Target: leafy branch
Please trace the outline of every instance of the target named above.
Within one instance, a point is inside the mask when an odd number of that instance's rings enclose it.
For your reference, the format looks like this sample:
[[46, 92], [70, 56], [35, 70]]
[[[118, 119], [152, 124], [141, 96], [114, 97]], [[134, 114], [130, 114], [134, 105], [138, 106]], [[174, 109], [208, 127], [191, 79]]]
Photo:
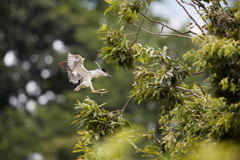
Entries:
[[[100, 56], [108, 62], [115, 63], [117, 68], [122, 67], [133, 71], [135, 80], [131, 92], [131, 96], [121, 110], [109, 112], [89, 99], [79, 105], [81, 110], [77, 117], [77, 123], [82, 124], [83, 130], [79, 133], [81, 141], [76, 148], [85, 153], [97, 153], [86, 147], [88, 145], [101, 144], [99, 137], [103, 139], [107, 135], [116, 141], [116, 136], [122, 141], [118, 136], [127, 133], [128, 137], [125, 140], [132, 136], [128, 127], [130, 125], [128, 121], [121, 116], [132, 99], [138, 100], [139, 105], [142, 100], [163, 102], [163, 110], [159, 120], [161, 135], [157, 136], [153, 130], [141, 135], [141, 137], [148, 137], [148, 140], [152, 140], [157, 143], [147, 145], [144, 149], [135, 149], [147, 156], [157, 159], [166, 159], [165, 153], [172, 159], [179, 159], [189, 152], [196, 152], [196, 147], [206, 146], [213, 142], [229, 139], [238, 142], [239, 138], [240, 118], [239, 106], [240, 108], [240, 89], [239, 57], [240, 7], [234, 10], [222, 7], [220, 1], [226, 4], [226, 0], [203, 0], [211, 5], [207, 7], [199, 0], [191, 0], [190, 2], [175, 0], [183, 9], [196, 26], [201, 30], [202, 35], [198, 35], [194, 32], [190, 30], [183, 32], [177, 30], [161, 22], [150, 19], [147, 15], [149, 1], [145, 0], [145, 6], [143, 1], [137, 0], [133, 1], [123, 0], [104, 0], [110, 5], [105, 13], [113, 9], [119, 15], [119, 22], [123, 21], [137, 28], [137, 32], [130, 34], [124, 34], [124, 23], [121, 23], [120, 29], [113, 29], [104, 24], [99, 29], [100, 34], [99, 39], [103, 41], [105, 46], [101, 49]], [[193, 49], [187, 52], [183, 57], [192, 60], [200, 72], [193, 72], [191, 68], [185, 63], [171, 57], [167, 47], [153, 47], [136, 43], [141, 30], [151, 35], [160, 36], [173, 36], [192, 39], [196, 44], [200, 43], [198, 50]], [[203, 88], [199, 85], [194, 84], [193, 88], [182, 83], [185, 78], [189, 76], [202, 74], [204, 72], [208, 73], [208, 79], [214, 90], [213, 98], [204, 92]], [[203, 29], [199, 24], [191, 15], [184, 6], [185, 4], [193, 7], [199, 14], [206, 24]], [[156, 24], [161, 24], [160, 33], [151, 32], [142, 27], [145, 19]], [[168, 28], [177, 34], [162, 34], [163, 28]], [[139, 25], [135, 24], [138, 19], [138, 13], [143, 16]], [[135, 41], [129, 40], [127, 36], [133, 36], [136, 35]], [[183, 34], [192, 34], [196, 36], [192, 38]], [[198, 11], [197, 7], [204, 10]], [[130, 140], [129, 143], [135, 145]]]

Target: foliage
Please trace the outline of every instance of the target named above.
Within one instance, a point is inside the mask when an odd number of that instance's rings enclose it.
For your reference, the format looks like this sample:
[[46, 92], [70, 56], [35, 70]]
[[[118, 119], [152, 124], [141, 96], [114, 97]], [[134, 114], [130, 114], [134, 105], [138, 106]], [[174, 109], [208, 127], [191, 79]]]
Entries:
[[169, 107], [174, 107], [176, 103], [182, 103], [181, 95], [177, 93], [176, 87], [177, 83], [182, 81], [187, 76], [191, 74], [189, 68], [180, 61], [172, 58], [168, 56], [167, 47], [162, 48], [164, 49], [157, 48], [159, 49], [155, 51], [152, 47], [142, 47], [138, 44], [137, 52], [142, 55], [138, 59], [144, 64], [141, 66], [135, 66], [138, 70], [134, 72], [136, 81], [137, 81], [132, 91], [132, 96], [136, 94], [136, 98], [140, 104], [142, 99], [146, 99], [148, 102], [152, 100], [165, 102], [166, 109], [169, 110]]
[[[50, 0], [46, 1], [38, 0], [34, 1], [28, 0], [10, 0], [8, 1], [0, 1], [0, 40], [1, 44], [0, 49], [0, 58], [1, 56], [0, 69], [2, 75], [0, 79], [0, 123], [0, 134], [1, 138], [0, 159], [9, 160], [14, 159], [25, 160], [33, 153], [38, 153], [42, 155], [44, 159], [59, 160], [74, 159], [75, 154], [71, 154], [72, 147], [76, 138], [74, 125], [69, 125], [72, 121], [74, 114], [74, 109], [69, 104], [75, 103], [76, 97], [90, 93], [89, 89], [84, 92], [73, 92], [74, 85], [68, 82], [66, 72], [59, 66], [59, 62], [65, 60], [68, 52], [81, 55], [87, 59], [86, 63], [86, 68], [91, 69], [96, 69], [97, 65], [92, 65], [96, 56], [96, 52], [100, 46], [97, 39], [97, 35], [96, 31], [103, 16], [103, 12], [106, 5], [104, 1], [92, 1], [95, 8], [90, 9], [86, 7], [86, 0], [56, 0]], [[99, 85], [104, 84], [103, 79], [99, 79]], [[110, 74], [111, 70], [101, 64]], [[118, 97], [113, 95], [113, 100], [117, 101]], [[56, 49], [56, 44], [60, 44], [60, 48]], [[125, 84], [120, 77], [119, 81]], [[13, 57], [7, 57], [8, 53]], [[120, 94], [126, 95], [125, 91]], [[10, 64], [5, 61], [12, 62]]]
[[[209, 145], [204, 147], [198, 148], [197, 149], [195, 153], [191, 153], [188, 155], [182, 158], [182, 159], [191, 160], [211, 160], [228, 159], [235, 160], [239, 159], [238, 153], [239, 149], [239, 146], [233, 143], [225, 142], [221, 143], [217, 144], [219, 145]], [[230, 146], [232, 147], [229, 147]]]
[[163, 129], [161, 142], [160, 145], [164, 151], [170, 151], [172, 159], [178, 159], [182, 157], [184, 153], [188, 153], [189, 150], [194, 151], [194, 148], [198, 147], [202, 147], [206, 146], [212, 142], [229, 139], [233, 139], [238, 141], [239, 130], [235, 128], [239, 126], [239, 104], [236, 104], [228, 106], [223, 98], [219, 98], [219, 99], [208, 97], [208, 99], [198, 99], [194, 98], [187, 101], [181, 106], [176, 107], [166, 115], [161, 116], [159, 122], [161, 126], [160, 129]]
[[[114, 9], [114, 14], [118, 14], [120, 29], [114, 29], [103, 24], [98, 31], [100, 34], [99, 39], [104, 41], [104, 46], [101, 48], [99, 56], [107, 60], [108, 63], [115, 63], [117, 68], [122, 67], [132, 71], [135, 79], [131, 93], [131, 97], [122, 110], [118, 111], [117, 117], [122, 115], [126, 107], [132, 98], [139, 101], [139, 105], [142, 100], [157, 102], [155, 101], [163, 101], [163, 109], [159, 119], [160, 131], [151, 130], [138, 136], [138, 138], [148, 138], [148, 144], [144, 147], [135, 147], [138, 153], [143, 153], [143, 156], [148, 156], [154, 159], [180, 159], [189, 156], [193, 158], [198, 157], [198, 149], [204, 147], [212, 147], [221, 148], [221, 142], [226, 141], [231, 141], [230, 147], [235, 148], [235, 144], [239, 145], [240, 125], [240, 116], [239, 87], [240, 83], [239, 66], [239, 52], [240, 54], [239, 37], [240, 33], [239, 26], [239, 12], [240, 14], [239, 2], [237, 2], [238, 7], [225, 7], [227, 4], [225, 0], [218, 0], [204, 1], [209, 4], [207, 8], [201, 1], [193, 0], [189, 2], [175, 0], [185, 11], [193, 22], [188, 31], [184, 32], [174, 29], [160, 21], [156, 21], [150, 18], [147, 14], [149, 6], [153, 4], [151, 0], [140, 1], [116, 0], [104, 0], [109, 4], [109, 8], [106, 9], [105, 14]], [[122, 127], [122, 132], [110, 135], [110, 138], [101, 133], [100, 127], [106, 125], [106, 132], [113, 119], [111, 113], [113, 112], [103, 111], [107, 115], [103, 121], [102, 117], [93, 119], [96, 109], [89, 109], [89, 114], [86, 109], [92, 105], [96, 107], [94, 102], [88, 100], [89, 104], [82, 105], [82, 110], [79, 122], [86, 125], [81, 131], [81, 141], [76, 145], [79, 150], [84, 152], [83, 159], [86, 154], [93, 153], [89, 150], [98, 148], [101, 140], [105, 140], [106, 143], [117, 135], [126, 133]], [[194, 48], [185, 53], [183, 59], [192, 61], [194, 66], [196, 66], [196, 72], [185, 62], [180, 62], [180, 57], [175, 59], [171, 57], [171, 53], [166, 46], [160, 47], [156, 46], [155, 48], [148, 45], [143, 45], [137, 42], [140, 31], [143, 31], [149, 34], [159, 36], [173, 36], [192, 39], [200, 48]], [[192, 87], [183, 82], [186, 77], [191, 77], [205, 72], [208, 76], [207, 79], [213, 91], [204, 91], [202, 87], [197, 83]], [[191, 6], [195, 9], [200, 8], [197, 12], [205, 23], [202, 27], [191, 16], [184, 6], [184, 4]], [[162, 26], [162, 29], [156, 33], [146, 30], [143, 26], [144, 19]], [[124, 27], [129, 24], [137, 29], [135, 33], [125, 34]], [[170, 29], [175, 34], [161, 34], [164, 28]], [[201, 31], [200, 35], [191, 30], [193, 24], [197, 28]], [[94, 158], [99, 157], [98, 152], [95, 150]], [[187, 33], [193, 34], [195, 37], [186, 36]], [[90, 125], [94, 122], [96, 127], [91, 128]], [[228, 158], [233, 159], [240, 157], [232, 157], [229, 155]], [[135, 37], [134, 41], [128, 37]], [[88, 138], [88, 142], [81, 142]], [[124, 159], [123, 155], [117, 158]], [[86, 148], [90, 143], [92, 147]], [[240, 151], [235, 151], [238, 155]], [[142, 20], [138, 22], [141, 16]], [[97, 131], [97, 140], [95, 135]]]
[[78, 119], [72, 123], [76, 123], [79, 127], [84, 126], [83, 130], [89, 130], [94, 134], [94, 139], [97, 140], [103, 136], [105, 135], [109, 136], [113, 135], [117, 132], [121, 132], [125, 127], [130, 127], [130, 125], [128, 121], [117, 116], [111, 112], [105, 110], [101, 107], [106, 104], [97, 105], [99, 104], [97, 104], [93, 101], [88, 98], [83, 101], [86, 103], [80, 103], [79, 100], [76, 109], [79, 109], [79, 114], [74, 118]]
[[126, 36], [123, 36], [122, 33], [124, 27], [123, 27], [119, 30], [109, 28], [108, 30], [107, 28], [107, 24], [103, 24], [98, 31], [98, 32], [104, 34], [98, 38], [101, 40], [104, 40], [104, 43], [108, 46], [103, 48], [102, 47], [100, 56], [104, 57], [103, 58], [103, 59], [107, 59], [108, 62], [113, 62], [111, 61], [117, 62], [117, 68], [121, 67], [129, 69], [133, 69], [134, 54], [135, 52], [131, 50], [132, 46], [132, 45], [131, 41], [127, 40], [126, 41]]
[[[119, 159], [122, 148], [115, 150], [109, 147], [112, 147], [118, 145], [124, 145], [122, 141], [126, 141], [131, 143], [135, 148], [135, 146], [131, 140], [133, 130], [130, 129], [130, 123], [126, 120], [117, 114], [104, 110], [103, 107], [105, 104], [98, 105], [93, 101], [87, 97], [82, 104], [79, 100], [75, 109], [79, 109], [75, 118], [78, 119], [73, 122], [80, 128], [77, 133], [80, 135], [78, 143], [75, 146], [73, 152], [84, 152], [85, 154], [80, 156], [78, 159], [105, 159], [106, 157], [109, 159]], [[106, 138], [107, 136], [107, 141], [102, 141]], [[111, 145], [108, 144], [111, 143]]]
[[[206, 19], [209, 19], [211, 23], [208, 23], [210, 24], [206, 26], [207, 31], [208, 29], [209, 34], [217, 36], [222, 38], [226, 37], [227, 38], [232, 38], [236, 40], [240, 39], [239, 34], [240, 30], [239, 29], [240, 22], [239, 15], [239, 8], [237, 7], [232, 7], [234, 8], [227, 7], [223, 8], [220, 3], [219, 1], [214, 1], [211, 3], [213, 3], [206, 12]], [[221, 1], [226, 5], [227, 5], [227, 2], [225, 0]], [[239, 2], [235, 2], [238, 4], [239, 7], [240, 3]]]
[[196, 52], [192, 52], [191, 55], [193, 57], [193, 61], [195, 61], [194, 65], [196, 65], [198, 69], [204, 70], [212, 75], [209, 79], [213, 88], [215, 94], [219, 97], [225, 97], [228, 103], [238, 102], [239, 96], [240, 96], [239, 87], [240, 82], [239, 65], [240, 56], [239, 55], [240, 49], [240, 45], [239, 41], [235, 41], [234, 39], [220, 38], [210, 36], [205, 39], [203, 43], [202, 41], [201, 48]]
[[[52, 159], [57, 159], [59, 155], [57, 154], [59, 150], [62, 150], [61, 158], [73, 158], [76, 156], [74, 155], [69, 156], [69, 152], [71, 152], [71, 147], [74, 143], [76, 136], [71, 139], [68, 138], [69, 132], [74, 132], [74, 128], [68, 124], [72, 121], [72, 114], [68, 112], [62, 113], [62, 110], [56, 106], [51, 110], [44, 108], [40, 106], [37, 106], [38, 116], [32, 116], [29, 112], [21, 111], [8, 107], [5, 111], [5, 117], [1, 117], [0, 136], [1, 136], [0, 159], [26, 159], [30, 153], [41, 153], [45, 157]], [[66, 120], [60, 123], [62, 119]], [[66, 143], [63, 139], [67, 139]], [[59, 135], [53, 137], [54, 135]], [[62, 129], [64, 126], [64, 130]], [[57, 141], [55, 140], [60, 139]], [[48, 112], [48, 114], [45, 113]]]

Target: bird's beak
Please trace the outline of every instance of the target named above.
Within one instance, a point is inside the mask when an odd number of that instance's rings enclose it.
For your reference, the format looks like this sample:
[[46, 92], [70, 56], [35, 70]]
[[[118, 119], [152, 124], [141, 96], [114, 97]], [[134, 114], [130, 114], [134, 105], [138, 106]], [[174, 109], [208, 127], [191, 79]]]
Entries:
[[113, 78], [112, 76], [107, 73], [106, 74], [107, 76]]

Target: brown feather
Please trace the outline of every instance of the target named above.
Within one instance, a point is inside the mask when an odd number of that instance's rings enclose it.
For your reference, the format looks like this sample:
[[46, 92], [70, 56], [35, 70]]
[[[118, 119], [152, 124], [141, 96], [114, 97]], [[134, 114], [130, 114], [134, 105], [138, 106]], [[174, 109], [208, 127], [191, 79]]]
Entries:
[[68, 65], [67, 60], [59, 63], [67, 72], [69, 66]]

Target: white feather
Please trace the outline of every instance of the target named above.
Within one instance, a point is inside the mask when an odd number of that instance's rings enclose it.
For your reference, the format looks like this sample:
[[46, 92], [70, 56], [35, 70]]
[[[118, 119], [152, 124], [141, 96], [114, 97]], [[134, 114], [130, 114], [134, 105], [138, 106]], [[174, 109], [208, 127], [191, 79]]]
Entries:
[[85, 58], [83, 58], [79, 55], [74, 55], [70, 53], [68, 53], [68, 58], [67, 62], [69, 67], [67, 72], [68, 72], [69, 81], [75, 84], [75, 83], [79, 83], [78, 82], [84, 75], [88, 73], [88, 70], [84, 67], [83, 63]]

